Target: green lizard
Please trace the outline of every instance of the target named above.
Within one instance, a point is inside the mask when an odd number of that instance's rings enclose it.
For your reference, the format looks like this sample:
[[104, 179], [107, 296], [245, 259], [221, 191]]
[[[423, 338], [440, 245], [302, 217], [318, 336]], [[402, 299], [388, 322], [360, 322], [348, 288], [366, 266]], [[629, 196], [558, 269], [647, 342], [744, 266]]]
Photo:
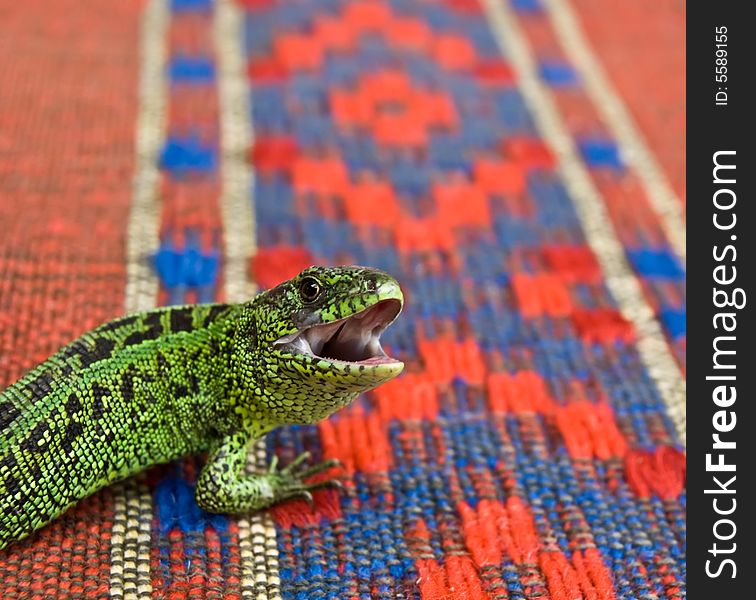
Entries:
[[305, 479], [336, 464], [332, 461], [307, 467], [305, 453], [285, 468], [277, 469], [275, 458], [267, 472], [254, 475], [243, 474], [250, 444], [278, 425], [316, 423], [351, 402], [359, 394], [400, 374], [404, 363], [386, 356], [378, 338], [401, 311], [403, 298], [398, 282], [381, 271], [358, 267], [310, 267], [292, 279], [241, 304], [212, 304], [162, 308], [117, 319], [90, 331], [49, 358], [0, 395], [0, 549], [32, 533], [98, 489], [154, 465], [195, 453], [208, 452], [208, 459], [196, 482], [197, 503], [209, 512], [236, 513], [257, 510], [293, 497], [310, 498], [310, 491], [336, 482], [308, 483]]

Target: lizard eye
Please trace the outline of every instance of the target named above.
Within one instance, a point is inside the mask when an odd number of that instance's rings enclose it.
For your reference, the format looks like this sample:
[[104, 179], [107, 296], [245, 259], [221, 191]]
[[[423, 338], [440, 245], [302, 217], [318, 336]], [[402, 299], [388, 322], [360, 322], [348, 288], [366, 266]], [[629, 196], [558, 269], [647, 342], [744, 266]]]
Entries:
[[316, 279], [312, 277], [306, 277], [299, 283], [299, 291], [302, 298], [305, 302], [312, 302], [316, 300], [320, 294], [322, 290], [320, 282]]

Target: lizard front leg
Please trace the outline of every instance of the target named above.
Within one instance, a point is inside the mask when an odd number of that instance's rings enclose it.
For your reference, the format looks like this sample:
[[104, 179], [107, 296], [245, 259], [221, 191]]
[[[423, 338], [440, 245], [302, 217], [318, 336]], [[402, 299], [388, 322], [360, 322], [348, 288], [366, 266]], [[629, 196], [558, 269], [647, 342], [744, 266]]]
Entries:
[[199, 474], [195, 492], [195, 496], [199, 506], [208, 512], [219, 513], [239, 513], [263, 509], [281, 501], [293, 498], [302, 498], [312, 501], [311, 491], [318, 489], [339, 486], [338, 480], [330, 480], [313, 483], [306, 483], [307, 478], [338, 465], [338, 461], [331, 460], [307, 467], [305, 461], [311, 456], [306, 452], [300, 455], [289, 465], [279, 470], [277, 466], [277, 458], [274, 457], [267, 472], [259, 474], [245, 474], [244, 470], [247, 460], [248, 450], [254, 439], [244, 431], [237, 431], [221, 439], [212, 447], [206, 464]]

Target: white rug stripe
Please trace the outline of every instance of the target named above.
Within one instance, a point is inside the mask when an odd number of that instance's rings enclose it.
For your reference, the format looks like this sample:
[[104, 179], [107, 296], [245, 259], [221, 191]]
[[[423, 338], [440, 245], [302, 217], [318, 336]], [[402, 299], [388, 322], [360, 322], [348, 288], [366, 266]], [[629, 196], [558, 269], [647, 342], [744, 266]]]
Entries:
[[249, 96], [249, 85], [246, 73], [244, 45], [244, 15], [233, 0], [218, 0], [215, 18], [215, 42], [218, 61], [218, 77], [221, 137], [221, 157], [220, 166], [222, 187], [221, 198], [221, 213], [223, 222], [225, 245], [224, 281], [226, 301], [237, 302], [249, 299], [256, 291], [256, 286], [248, 275], [248, 262], [256, 248], [256, 235], [252, 199], [253, 173], [247, 157], [248, 150], [253, 141]]
[[578, 155], [569, 132], [565, 129], [550, 94], [538, 78], [536, 64], [524, 37], [517, 25], [517, 19], [505, 0], [481, 0], [499, 45], [517, 72], [519, 87], [533, 115], [540, 133], [556, 154], [559, 172], [574, 203], [586, 237], [603, 270], [607, 286], [625, 318], [633, 323], [638, 337], [637, 348], [644, 366], [655, 384], [682, 443], [686, 444], [686, 391], [685, 382], [668, 346], [663, 332], [651, 308], [645, 300], [639, 283], [625, 256], [623, 247], [615, 236], [613, 227], [602, 198]]
[[[158, 192], [159, 176], [157, 158], [165, 133], [166, 85], [164, 79], [166, 60], [166, 34], [169, 15], [166, 0], [150, 0], [144, 10], [141, 21], [139, 93], [139, 104], [135, 136], [135, 169], [127, 234], [127, 274], [125, 306], [126, 313], [147, 310], [156, 306], [159, 283], [147, 257], [158, 248], [160, 211]], [[111, 543], [110, 596], [115, 599], [131, 600], [150, 597], [152, 592], [150, 573], [150, 548], [152, 513], [152, 496], [140, 476], [126, 480], [114, 488], [115, 512]]]
[[[254, 295], [256, 287], [248, 275], [248, 262], [256, 248], [255, 226], [252, 198], [254, 179], [246, 154], [254, 139], [249, 100], [250, 88], [245, 71], [244, 32], [244, 16], [233, 0], [218, 0], [215, 18], [215, 42], [218, 60], [219, 96], [221, 119], [221, 159], [220, 166], [222, 182], [221, 209], [225, 241], [224, 270], [225, 298], [231, 302], [243, 302]], [[240, 543], [242, 597], [260, 600], [281, 600], [277, 544], [275, 527], [269, 513], [257, 513], [238, 520]], [[247, 469], [250, 473], [268, 468], [264, 441], [260, 441], [252, 448]]]
[[[280, 588], [278, 547], [274, 522], [268, 512], [258, 512], [238, 520], [241, 563], [241, 585], [242, 597], [258, 600], [282, 600]], [[248, 474], [258, 473], [267, 470], [268, 464], [265, 441], [260, 439], [252, 448], [246, 470]]]
[[576, 15], [568, 0], [542, 0], [547, 10], [560, 42], [570, 61], [576, 68], [585, 86], [586, 91], [597, 111], [620, 147], [622, 158], [639, 179], [654, 209], [660, 218], [668, 241], [672, 249], [684, 263], [686, 255], [686, 224], [681, 200], [677, 196], [640, 130], [589, 45]]

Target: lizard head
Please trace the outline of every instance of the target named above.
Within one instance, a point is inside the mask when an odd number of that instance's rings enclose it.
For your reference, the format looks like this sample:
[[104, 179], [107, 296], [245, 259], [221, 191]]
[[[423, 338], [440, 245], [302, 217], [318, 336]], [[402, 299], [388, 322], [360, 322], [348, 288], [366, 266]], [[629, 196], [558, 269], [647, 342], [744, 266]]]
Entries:
[[403, 363], [386, 355], [380, 343], [380, 336], [402, 310], [403, 297], [399, 284], [388, 273], [363, 267], [309, 267], [295, 277], [261, 294], [250, 303], [254, 316], [256, 332], [256, 351], [259, 358], [257, 378], [266, 394], [268, 407], [282, 423], [315, 423], [349, 403], [360, 393], [375, 387], [397, 376], [404, 367]]

